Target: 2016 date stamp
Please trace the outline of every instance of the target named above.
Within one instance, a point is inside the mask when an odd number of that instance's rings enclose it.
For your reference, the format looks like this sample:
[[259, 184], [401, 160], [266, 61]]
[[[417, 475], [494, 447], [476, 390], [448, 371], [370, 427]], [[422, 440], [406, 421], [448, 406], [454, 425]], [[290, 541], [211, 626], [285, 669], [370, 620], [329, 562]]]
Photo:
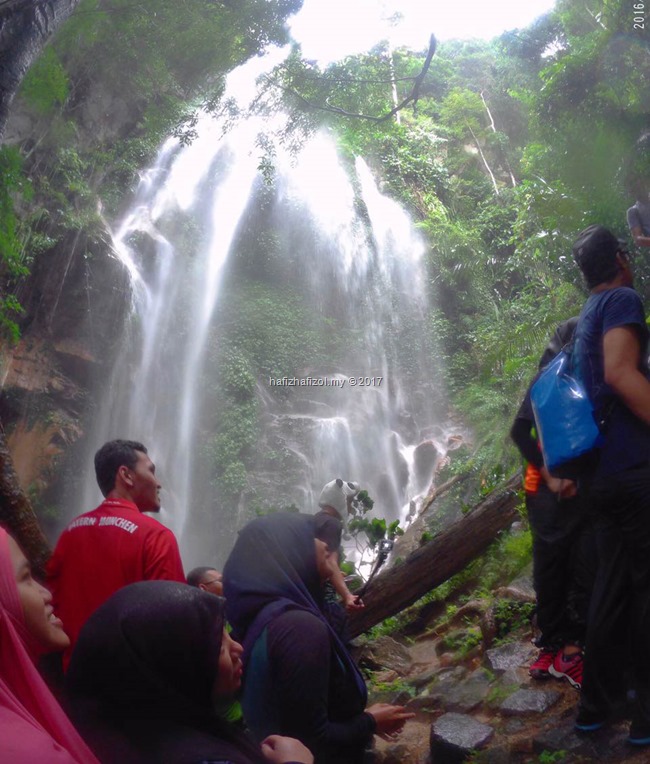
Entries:
[[645, 2], [634, 2], [632, 7], [633, 9], [633, 29], [645, 30]]

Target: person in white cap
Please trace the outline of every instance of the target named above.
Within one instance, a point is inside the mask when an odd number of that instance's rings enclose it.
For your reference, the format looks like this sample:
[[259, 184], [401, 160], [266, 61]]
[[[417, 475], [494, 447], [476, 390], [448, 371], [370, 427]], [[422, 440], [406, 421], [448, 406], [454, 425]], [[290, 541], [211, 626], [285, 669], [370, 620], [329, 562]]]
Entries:
[[318, 504], [321, 510], [341, 521], [344, 527], [347, 527], [348, 516], [353, 513], [351, 506], [353, 500], [359, 492], [360, 488], [359, 484], [351, 481], [344, 481], [340, 478], [331, 481], [324, 486], [319, 497]]

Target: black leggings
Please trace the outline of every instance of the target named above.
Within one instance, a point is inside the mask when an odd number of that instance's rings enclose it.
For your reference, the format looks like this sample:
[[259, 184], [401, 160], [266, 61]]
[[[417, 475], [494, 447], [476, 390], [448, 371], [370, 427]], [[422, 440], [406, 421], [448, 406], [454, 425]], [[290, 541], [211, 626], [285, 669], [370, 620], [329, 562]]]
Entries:
[[533, 582], [537, 598], [537, 619], [541, 635], [537, 641], [539, 647], [557, 649], [569, 642], [583, 644], [585, 637], [587, 615], [595, 571], [595, 540], [590, 526], [585, 522], [581, 498], [575, 498], [561, 501], [543, 484], [536, 493], [526, 493], [526, 504], [533, 540]]

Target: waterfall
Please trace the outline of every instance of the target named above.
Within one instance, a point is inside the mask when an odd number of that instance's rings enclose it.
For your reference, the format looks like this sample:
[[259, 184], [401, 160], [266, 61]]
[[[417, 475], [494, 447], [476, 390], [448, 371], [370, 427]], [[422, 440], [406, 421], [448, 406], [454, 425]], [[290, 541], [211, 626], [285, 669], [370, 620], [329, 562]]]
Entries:
[[[381, 192], [372, 171], [360, 156], [353, 164], [342, 160], [331, 137], [324, 131], [310, 138], [295, 156], [275, 138], [286, 117], [248, 116], [227, 132], [222, 121], [203, 113], [197, 123], [197, 137], [189, 146], [169, 138], [142, 179], [127, 213], [113, 228], [114, 251], [131, 275], [132, 309], [88, 439], [89, 456], [104, 441], [117, 437], [133, 438], [147, 444], [163, 484], [161, 519], [176, 531], [187, 565], [212, 557], [213, 534], [221, 532], [220, 548], [228, 551], [234, 527], [248, 519], [245, 500], [240, 506], [214, 509], [213, 488], [195, 462], [206, 446], [206, 397], [210, 394], [212, 335], [218, 328], [219, 305], [227, 285], [236, 282], [244, 239], [250, 229], [262, 227], [281, 254], [261, 274], [254, 270], [246, 278], [270, 278], [298, 294], [326, 335], [333, 325], [344, 331], [349, 343], [333, 362], [307, 369], [296, 358], [293, 372], [280, 377], [260, 375], [256, 383], [261, 412], [257, 462], [249, 465], [247, 491], [276, 506], [293, 504], [313, 512], [321, 486], [335, 477], [359, 481], [376, 501], [376, 515], [404, 519], [411, 502], [428, 490], [434, 463], [446, 451], [444, 400], [430, 331], [423, 244], [405, 210]], [[260, 174], [260, 146], [274, 140], [274, 171], [271, 187]], [[76, 509], [84, 512], [99, 503], [98, 490], [90, 476]], [[281, 450], [289, 471], [270, 469], [264, 459], [264, 451]], [[196, 506], [213, 515], [209, 529], [190, 519]], [[428, 457], [418, 463], [416, 449], [423, 440], [429, 444]]]

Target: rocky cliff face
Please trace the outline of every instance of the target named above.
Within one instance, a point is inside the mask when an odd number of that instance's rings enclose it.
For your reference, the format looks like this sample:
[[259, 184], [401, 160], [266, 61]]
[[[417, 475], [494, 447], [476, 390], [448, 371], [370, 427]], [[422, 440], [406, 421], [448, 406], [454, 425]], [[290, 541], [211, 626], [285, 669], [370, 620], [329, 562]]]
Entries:
[[16, 345], [5, 344], [0, 353], [0, 414], [21, 486], [26, 491], [45, 525], [56, 524], [62, 467], [70, 447], [82, 437], [87, 417], [92, 410], [92, 390], [104, 375], [113, 355], [113, 346], [128, 306], [129, 292], [127, 277], [122, 266], [111, 254], [106, 237], [90, 237], [78, 230], [37, 259], [32, 274], [20, 287], [19, 297], [25, 311], [21, 321], [21, 338]]

